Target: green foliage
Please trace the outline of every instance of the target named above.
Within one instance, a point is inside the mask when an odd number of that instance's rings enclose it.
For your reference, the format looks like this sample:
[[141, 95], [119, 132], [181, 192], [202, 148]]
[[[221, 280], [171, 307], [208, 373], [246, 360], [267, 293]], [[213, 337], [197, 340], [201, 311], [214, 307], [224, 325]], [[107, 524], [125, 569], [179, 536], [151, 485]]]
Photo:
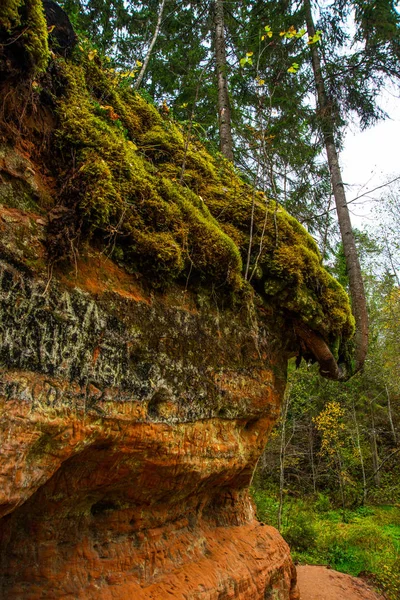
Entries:
[[[393, 506], [367, 506], [352, 510], [347, 510], [344, 521], [342, 511], [327, 510], [326, 496], [323, 502], [325, 510], [321, 510], [321, 494], [314, 501], [312, 497], [301, 500], [292, 500], [284, 505], [282, 534], [291, 547], [292, 553], [295, 560], [309, 564], [326, 564], [337, 570], [356, 576], [363, 574], [385, 593], [388, 600], [397, 600], [400, 588], [400, 508]], [[276, 517], [278, 506], [275, 496], [257, 489], [252, 495], [256, 503], [258, 518], [269, 524], [276, 524]]]
[[317, 533], [313, 523], [312, 516], [308, 513], [298, 512], [292, 519], [289, 525], [282, 530], [282, 534], [285, 539], [293, 550], [310, 552], [316, 546]]
[[332, 507], [331, 502], [328, 496], [322, 493], [318, 493], [318, 494], [317, 498], [314, 503], [314, 507], [317, 513], [325, 513], [329, 511]]
[[278, 501], [276, 498], [276, 494], [266, 492], [265, 490], [259, 489], [257, 485], [256, 485], [251, 489], [251, 493], [256, 505], [257, 509], [257, 516], [260, 521], [266, 523], [277, 526]]

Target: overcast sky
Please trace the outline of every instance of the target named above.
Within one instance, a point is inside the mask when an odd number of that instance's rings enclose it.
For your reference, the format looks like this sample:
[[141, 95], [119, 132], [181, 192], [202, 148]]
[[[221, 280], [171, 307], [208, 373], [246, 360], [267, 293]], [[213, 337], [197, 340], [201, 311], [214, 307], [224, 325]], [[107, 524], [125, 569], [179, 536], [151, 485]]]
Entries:
[[[381, 103], [382, 107], [390, 114], [391, 119], [380, 122], [372, 128], [362, 132], [358, 131], [356, 126], [350, 127], [346, 137], [344, 150], [341, 154], [343, 181], [347, 184], [346, 191], [348, 201], [363, 193], [384, 183], [389, 179], [400, 175], [400, 99], [389, 93], [385, 93]], [[370, 224], [374, 221], [370, 210], [374, 202], [369, 200], [370, 197], [377, 199], [385, 191], [381, 189], [367, 196], [351, 206], [353, 226], [360, 227], [364, 224]]]

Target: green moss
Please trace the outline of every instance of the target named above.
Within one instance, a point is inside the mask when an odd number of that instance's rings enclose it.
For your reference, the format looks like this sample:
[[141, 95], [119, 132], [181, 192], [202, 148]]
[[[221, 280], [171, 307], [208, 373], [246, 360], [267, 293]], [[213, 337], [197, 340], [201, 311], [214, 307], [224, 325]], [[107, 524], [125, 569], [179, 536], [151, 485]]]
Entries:
[[129, 270], [139, 270], [155, 280], [194, 282], [237, 290], [244, 287], [243, 266], [248, 258], [252, 208], [254, 213], [250, 260], [251, 282], [266, 302], [301, 320], [322, 334], [331, 347], [337, 349], [339, 341], [351, 337], [354, 327], [347, 294], [323, 267], [316, 243], [301, 225], [277, 204], [242, 181], [231, 164], [221, 156], [211, 157], [198, 142], [186, 144], [185, 131], [170, 120], [164, 120], [154, 107], [128, 89], [121, 89], [115, 73], [81, 53], [78, 65], [58, 59], [59, 76], [65, 81], [57, 106], [59, 125], [56, 135], [62, 157], [73, 156], [73, 162], [63, 189], [63, 203], [76, 208], [82, 230], [108, 244], [112, 239], [115, 258]]
[[0, 8], [0, 27], [12, 34], [20, 34], [27, 56], [27, 63], [26, 67], [33, 72], [39, 72], [45, 70], [49, 57], [47, 25], [43, 10], [43, 5], [41, 0], [2, 0]]
[[[125, 261], [132, 261], [166, 280], [192, 275], [202, 279], [211, 278], [218, 284], [228, 283], [236, 290], [241, 284], [241, 258], [237, 246], [221, 229], [201, 199], [187, 188], [171, 181], [170, 163], [166, 162], [165, 170], [148, 168], [149, 153], [152, 160], [177, 161], [183, 158], [184, 137], [173, 125], [164, 123], [154, 109], [145, 103], [142, 98], [125, 93], [120, 95], [110, 79], [107, 86], [103, 72], [97, 80], [94, 76], [95, 65], [89, 65], [89, 85], [85, 68], [60, 62], [63, 77], [68, 83], [58, 106], [60, 125], [56, 136], [61, 150], [75, 153], [76, 172], [64, 188], [64, 202], [70, 206], [78, 199], [78, 210], [84, 226], [93, 233], [99, 230], [118, 237]], [[111, 106], [128, 132], [128, 139], [121, 134], [121, 130], [109, 117], [109, 112], [97, 110], [101, 101], [100, 107]], [[138, 123], [152, 128], [142, 134], [137, 129]], [[132, 104], [137, 112], [125, 101], [135, 99]], [[140, 154], [136, 149], [140, 138]]]
[[21, 20], [19, 10], [22, 4], [23, 0], [2, 0], [0, 7], [0, 26], [8, 31], [9, 31], [14, 27], [20, 25]]
[[25, 0], [26, 15], [23, 24], [26, 29], [24, 34], [25, 42], [25, 46], [31, 58], [34, 71], [44, 71], [47, 65], [49, 57], [48, 40], [47, 25], [43, 10], [43, 6], [41, 0]]

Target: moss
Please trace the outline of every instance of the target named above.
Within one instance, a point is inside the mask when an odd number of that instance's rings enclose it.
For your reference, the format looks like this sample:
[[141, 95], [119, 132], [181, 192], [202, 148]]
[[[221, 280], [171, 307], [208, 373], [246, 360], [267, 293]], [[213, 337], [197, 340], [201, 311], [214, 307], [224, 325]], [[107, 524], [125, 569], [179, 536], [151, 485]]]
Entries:
[[129, 270], [144, 273], [156, 282], [177, 280], [230, 290], [246, 288], [242, 270], [249, 253], [251, 212], [254, 216], [250, 257], [251, 282], [265, 303], [307, 323], [311, 328], [320, 332], [332, 348], [337, 348], [339, 341], [351, 337], [354, 327], [347, 294], [323, 267], [316, 243], [301, 225], [278, 205], [240, 179], [232, 165], [221, 156], [211, 157], [198, 141], [187, 144], [185, 131], [171, 120], [165, 119], [139, 95], [120, 87], [116, 73], [81, 53], [77, 64], [57, 59], [58, 77], [65, 82], [57, 102], [59, 124], [56, 135], [61, 156], [73, 158], [63, 185], [62, 202], [76, 210], [79, 230], [113, 247], [113, 256]]
[[48, 36], [47, 25], [43, 10], [43, 5], [41, 0], [2, 0], [0, 8], [0, 27], [13, 35], [17, 34], [16, 40], [21, 39], [26, 56], [26, 68], [34, 73], [45, 70], [49, 59]]
[[26, 29], [24, 35], [24, 39], [25, 47], [29, 54], [31, 59], [34, 71], [44, 71], [47, 65], [49, 57], [48, 38], [47, 25], [43, 10], [43, 6], [41, 0], [25, 0], [26, 15], [22, 23]]
[[0, 7], [0, 26], [8, 31], [9, 31], [14, 27], [19, 26], [21, 21], [20, 12], [20, 8], [22, 4], [23, 0], [2, 0]]
[[104, 159], [98, 157], [91, 152], [86, 155], [86, 159], [79, 171], [79, 177], [82, 181], [84, 189], [80, 204], [80, 209], [85, 217], [90, 221], [92, 227], [107, 228], [108, 226], [118, 213], [122, 203], [122, 201], [114, 187], [112, 173], [107, 163]]
[[155, 232], [151, 230], [143, 231], [135, 230], [134, 238], [133, 242], [128, 251], [127, 256], [135, 259], [136, 263], [153, 273], [160, 275], [165, 279], [170, 280], [179, 276], [184, 268], [184, 259], [181, 245], [177, 242], [171, 234], [167, 232]]
[[[187, 188], [171, 181], [170, 162], [164, 171], [148, 169], [148, 152], [154, 160], [176, 160], [183, 158], [183, 135], [171, 124], [162, 122], [158, 114], [139, 97], [135, 96], [138, 119], [133, 119], [132, 106], [128, 106], [113, 86], [112, 78], [108, 83], [104, 80], [104, 72], [98, 79], [96, 87], [89, 90], [85, 69], [76, 65], [60, 63], [62, 75], [68, 83], [58, 106], [60, 125], [57, 134], [58, 143], [64, 154], [73, 151], [77, 169], [64, 187], [63, 202], [70, 206], [75, 204], [83, 224], [92, 234], [99, 230], [118, 237], [124, 260], [131, 261], [168, 280], [188, 276], [189, 272], [195, 277], [204, 278], [211, 277], [218, 284], [228, 283], [236, 289], [241, 285], [241, 260], [239, 250], [230, 237], [223, 232], [201, 199]], [[125, 138], [107, 111], [98, 112], [99, 100], [114, 108], [129, 136]], [[153, 124], [153, 128], [144, 133], [135, 132], [135, 143], [132, 138], [133, 123]], [[93, 73], [95, 67], [90, 65], [90, 81], [95, 80]], [[139, 137], [141, 141], [140, 149], [146, 156], [136, 150]], [[124, 98], [133, 96], [123, 93]]]

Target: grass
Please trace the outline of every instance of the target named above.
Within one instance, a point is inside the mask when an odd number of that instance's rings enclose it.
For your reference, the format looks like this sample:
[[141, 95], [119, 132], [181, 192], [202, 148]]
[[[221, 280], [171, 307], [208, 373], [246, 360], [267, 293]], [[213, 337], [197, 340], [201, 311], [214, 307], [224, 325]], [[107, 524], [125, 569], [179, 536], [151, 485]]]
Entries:
[[[287, 500], [284, 506], [281, 533], [291, 547], [293, 559], [300, 564], [326, 564], [341, 572], [356, 576], [363, 575], [391, 600], [398, 600], [400, 596], [400, 506], [369, 506], [343, 510], [331, 508], [328, 498], [320, 494], [318, 498], [303, 500]], [[254, 490], [253, 494], [260, 520], [276, 526], [278, 503], [275, 498], [260, 490]]]

